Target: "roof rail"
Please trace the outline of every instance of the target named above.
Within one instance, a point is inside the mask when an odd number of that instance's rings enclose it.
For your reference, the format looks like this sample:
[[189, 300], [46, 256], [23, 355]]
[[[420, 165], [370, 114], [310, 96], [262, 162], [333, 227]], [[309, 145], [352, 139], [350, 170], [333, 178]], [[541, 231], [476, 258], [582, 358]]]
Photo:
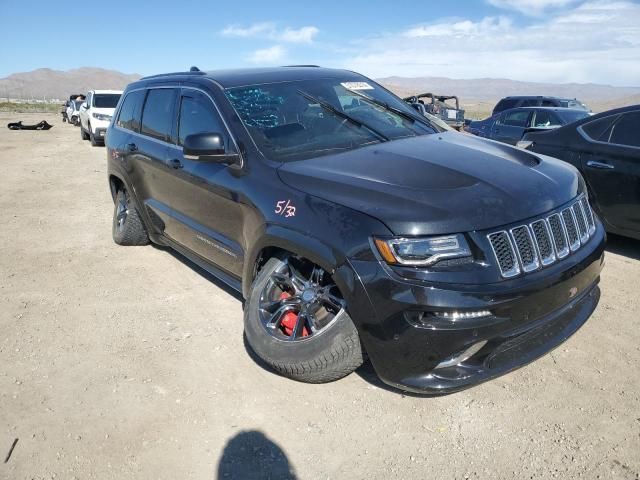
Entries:
[[320, 66], [319, 65], [309, 64], [295, 64], [293, 65], [284, 65], [281, 67], [289, 68], [294, 67], [303, 67], [316, 68], [320, 68]]
[[197, 70], [192, 70], [184, 72], [173, 72], [169, 73], [157, 74], [143, 77], [139, 80], [144, 80], [169, 76], [180, 75], [206, 75], [206, 72], [200, 71], [199, 69]]

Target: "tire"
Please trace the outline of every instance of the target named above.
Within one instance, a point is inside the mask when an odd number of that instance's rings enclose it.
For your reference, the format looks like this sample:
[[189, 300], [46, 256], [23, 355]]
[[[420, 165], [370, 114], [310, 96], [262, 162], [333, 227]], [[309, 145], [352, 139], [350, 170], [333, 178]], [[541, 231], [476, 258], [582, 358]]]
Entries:
[[[358, 333], [346, 309], [346, 302], [342, 301], [342, 307], [332, 318], [327, 325], [316, 331], [293, 341], [274, 329], [269, 330], [264, 322], [263, 315], [270, 315], [261, 306], [271, 302], [264, 297], [273, 282], [273, 275], [278, 275], [292, 260], [305, 261], [295, 257], [271, 258], [260, 271], [253, 283], [244, 311], [244, 324], [246, 340], [255, 354], [278, 373], [289, 378], [308, 383], [323, 383], [333, 381], [349, 375], [363, 363], [363, 355]], [[332, 286], [323, 288], [336, 288], [328, 273], [316, 266], [312, 266], [323, 272], [323, 277], [328, 279]], [[303, 326], [301, 330], [307, 333], [307, 327]], [[285, 299], [291, 300], [293, 295]], [[297, 322], [294, 328], [298, 330]]]
[[121, 189], [116, 193], [112, 226], [112, 234], [114, 242], [119, 245], [128, 246], [139, 246], [149, 244], [148, 234], [138, 211], [125, 190]]
[[80, 123], [80, 127], [81, 139], [84, 140], [88, 140], [89, 138], [89, 136], [84, 129]]

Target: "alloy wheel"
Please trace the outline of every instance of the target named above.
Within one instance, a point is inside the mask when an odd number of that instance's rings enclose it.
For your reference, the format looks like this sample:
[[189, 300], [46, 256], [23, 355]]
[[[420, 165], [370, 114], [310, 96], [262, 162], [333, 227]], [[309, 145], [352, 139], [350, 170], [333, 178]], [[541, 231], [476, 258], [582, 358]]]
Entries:
[[259, 309], [260, 320], [268, 333], [276, 338], [286, 341], [304, 341], [319, 334], [330, 326], [345, 308], [346, 304], [337, 287], [326, 271], [310, 262], [289, 256], [277, 270], [272, 273], [260, 296]]

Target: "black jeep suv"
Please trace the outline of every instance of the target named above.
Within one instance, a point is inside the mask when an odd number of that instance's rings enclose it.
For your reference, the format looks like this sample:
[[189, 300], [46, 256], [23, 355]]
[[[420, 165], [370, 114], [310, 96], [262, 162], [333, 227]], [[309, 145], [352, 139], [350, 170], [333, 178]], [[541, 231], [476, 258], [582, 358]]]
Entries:
[[228, 71], [175, 73], [145, 78], [127, 86], [107, 133], [109, 183], [114, 200], [113, 238], [120, 245], [140, 245], [152, 242], [172, 248], [243, 293], [246, 340], [257, 355], [283, 375], [306, 382], [323, 382], [341, 378], [356, 369], [367, 355], [379, 376], [387, 383], [413, 392], [434, 393], [455, 391], [489, 379], [530, 362], [564, 341], [588, 319], [599, 299], [598, 281], [603, 262], [604, 228], [589, 206], [584, 181], [574, 167], [553, 159], [456, 132], [444, 132], [380, 85], [356, 73], [308, 66]]

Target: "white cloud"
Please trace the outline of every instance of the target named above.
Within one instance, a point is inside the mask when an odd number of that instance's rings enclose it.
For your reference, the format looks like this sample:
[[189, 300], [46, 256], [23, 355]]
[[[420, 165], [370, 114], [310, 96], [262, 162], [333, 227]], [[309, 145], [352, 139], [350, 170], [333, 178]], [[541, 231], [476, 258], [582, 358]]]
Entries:
[[259, 64], [272, 64], [280, 62], [286, 55], [286, 49], [280, 45], [274, 45], [274, 46], [254, 51], [247, 59], [249, 62]]
[[294, 43], [312, 43], [315, 36], [319, 33], [319, 29], [314, 26], [306, 26], [299, 29], [286, 28], [279, 38], [283, 41]]
[[464, 19], [446, 19], [409, 28], [403, 31], [358, 41], [354, 45], [353, 55], [343, 61], [344, 66], [377, 77], [394, 75], [413, 76], [442, 76], [456, 78], [508, 78], [531, 81], [566, 82], [589, 82], [640, 86], [640, 4], [628, 1], [590, 0], [557, 15], [547, 15], [526, 26], [518, 26], [505, 17], [488, 17], [479, 21]]
[[248, 27], [243, 27], [235, 25], [230, 25], [224, 28], [220, 33], [225, 36], [236, 37], [242, 37], [244, 38], [253, 37], [274, 31], [275, 27], [272, 23], [266, 22], [262, 23], [258, 23], [251, 25]]
[[280, 30], [274, 22], [263, 22], [250, 25], [246, 27], [235, 25], [230, 25], [224, 28], [220, 33], [225, 36], [243, 38], [264, 38], [272, 40], [293, 43], [304, 43], [308, 44], [313, 42], [315, 36], [319, 33], [319, 29], [314, 26], [304, 26], [298, 29], [289, 27]]
[[539, 15], [548, 9], [559, 8], [563, 8], [576, 3], [576, 0], [487, 0], [489, 4], [501, 8], [516, 10], [527, 15]]

